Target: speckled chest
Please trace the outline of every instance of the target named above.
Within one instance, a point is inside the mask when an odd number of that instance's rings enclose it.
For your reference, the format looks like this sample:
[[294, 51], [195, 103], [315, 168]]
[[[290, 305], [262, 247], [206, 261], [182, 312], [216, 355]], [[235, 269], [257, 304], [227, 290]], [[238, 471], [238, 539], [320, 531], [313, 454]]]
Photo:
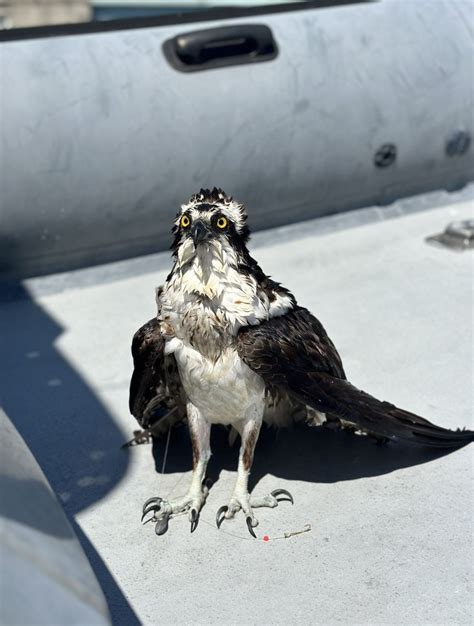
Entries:
[[178, 338], [185, 344], [210, 358], [216, 358], [223, 349], [231, 343], [233, 334], [231, 325], [224, 312], [219, 305], [204, 296], [192, 293], [185, 293], [175, 285], [171, 285], [161, 298], [160, 318], [169, 326], [169, 334]]
[[185, 271], [175, 271], [165, 285], [159, 301], [159, 315], [161, 320], [169, 325], [171, 334], [209, 358], [216, 359], [221, 352], [231, 345], [240, 327], [255, 323], [268, 316], [268, 308], [258, 292], [258, 287], [255, 281], [247, 276], [241, 275], [232, 267], [220, 267], [218, 271], [212, 268], [212, 259], [208, 262], [211, 269], [207, 267], [203, 270], [198, 263], [192, 265]]

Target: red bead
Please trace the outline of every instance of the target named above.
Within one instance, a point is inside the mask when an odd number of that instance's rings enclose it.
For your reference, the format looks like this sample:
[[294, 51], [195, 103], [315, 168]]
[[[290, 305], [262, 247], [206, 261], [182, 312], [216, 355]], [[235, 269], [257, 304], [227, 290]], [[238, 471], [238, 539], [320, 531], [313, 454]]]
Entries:
[[268, 535], [264, 535], [263, 537], [263, 541], [269, 541], [270, 539]]

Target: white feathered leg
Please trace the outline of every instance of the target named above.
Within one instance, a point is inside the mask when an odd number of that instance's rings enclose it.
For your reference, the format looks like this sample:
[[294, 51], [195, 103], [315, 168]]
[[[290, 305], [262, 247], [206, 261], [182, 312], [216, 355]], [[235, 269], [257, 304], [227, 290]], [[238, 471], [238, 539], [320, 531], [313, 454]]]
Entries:
[[261, 419], [249, 419], [241, 429], [241, 445], [238, 464], [237, 477], [234, 489], [228, 506], [225, 515], [227, 519], [234, 517], [236, 512], [242, 509], [247, 519], [247, 524], [251, 523], [252, 528], [259, 523], [253, 514], [250, 504], [250, 496], [248, 490], [248, 479], [253, 459], [254, 452], [262, 423]]
[[233, 492], [228, 505], [221, 506], [216, 515], [216, 525], [219, 529], [224, 519], [234, 518], [236, 512], [241, 510], [245, 513], [248, 530], [252, 536], [256, 537], [253, 528], [258, 525], [258, 521], [253, 512], [253, 508], [262, 507], [268, 507], [273, 508], [277, 506], [279, 501], [286, 500], [293, 502], [292, 496], [285, 490], [279, 489], [266, 496], [260, 497], [251, 497], [248, 491], [248, 479], [253, 459], [255, 447], [257, 442], [262, 422], [262, 416], [252, 415], [241, 425], [236, 427], [240, 430], [241, 438], [241, 444], [237, 474], [237, 478]]
[[196, 407], [188, 402], [187, 409], [187, 415], [193, 453], [193, 470], [190, 488], [185, 496], [168, 501], [158, 497], [148, 499], [143, 506], [143, 516], [153, 511], [152, 521], [156, 521], [155, 532], [160, 535], [167, 531], [169, 518], [174, 514], [189, 510], [189, 519], [191, 523], [191, 533], [196, 529], [199, 519], [199, 514], [207, 496], [208, 490], [203, 483], [208, 462], [211, 454], [210, 443], [210, 424], [204, 418]]

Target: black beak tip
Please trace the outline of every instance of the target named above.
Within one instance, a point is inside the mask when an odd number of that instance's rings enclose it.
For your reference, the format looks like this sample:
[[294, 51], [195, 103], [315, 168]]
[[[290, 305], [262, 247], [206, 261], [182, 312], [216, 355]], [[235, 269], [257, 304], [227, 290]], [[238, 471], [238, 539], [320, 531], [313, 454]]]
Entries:
[[209, 241], [212, 237], [212, 232], [208, 226], [201, 221], [197, 221], [194, 226], [191, 232], [194, 244], [197, 245], [202, 242]]

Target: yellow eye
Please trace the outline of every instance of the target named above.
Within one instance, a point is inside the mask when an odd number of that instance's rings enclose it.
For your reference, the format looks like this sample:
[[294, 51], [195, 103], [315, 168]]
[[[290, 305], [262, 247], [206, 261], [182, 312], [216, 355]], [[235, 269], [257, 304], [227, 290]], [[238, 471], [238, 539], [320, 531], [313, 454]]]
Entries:
[[218, 218], [216, 223], [218, 228], [221, 229], [225, 229], [228, 225], [228, 220], [224, 217], [222, 216]]
[[189, 217], [186, 215], [181, 216], [180, 225], [183, 228], [187, 228], [189, 227], [191, 222]]

